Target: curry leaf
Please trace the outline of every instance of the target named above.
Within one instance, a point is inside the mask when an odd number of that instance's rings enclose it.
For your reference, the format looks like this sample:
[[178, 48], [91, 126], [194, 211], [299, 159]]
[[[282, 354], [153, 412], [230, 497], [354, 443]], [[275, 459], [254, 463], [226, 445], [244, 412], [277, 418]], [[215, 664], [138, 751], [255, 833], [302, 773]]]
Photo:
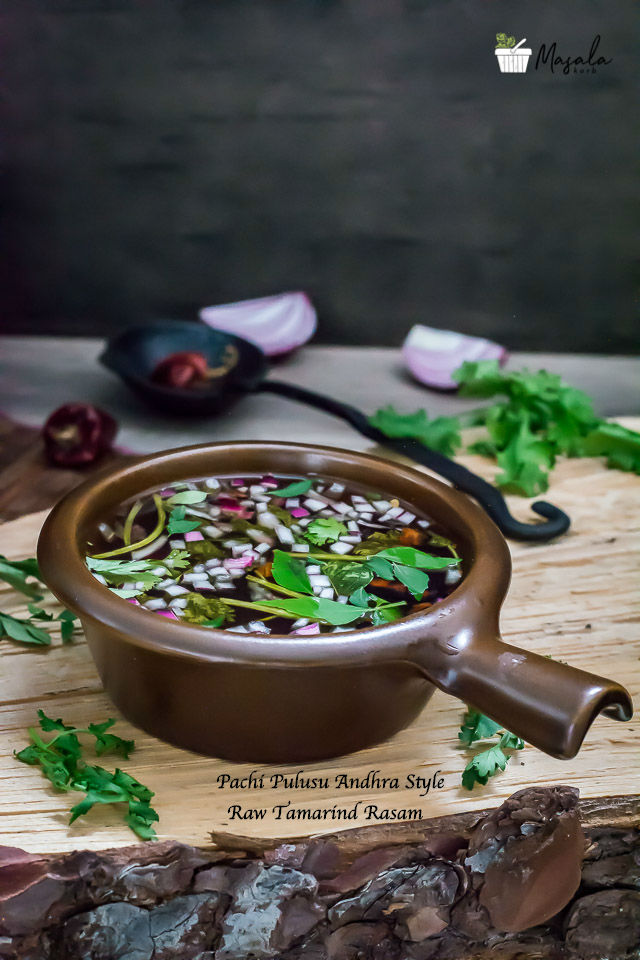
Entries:
[[171, 511], [167, 526], [167, 531], [170, 535], [194, 531], [201, 525], [202, 520], [185, 520], [186, 511], [182, 505]]
[[10, 561], [4, 556], [0, 554], [0, 579], [6, 582], [15, 589], [36, 600], [42, 599], [38, 586], [27, 582], [27, 577], [32, 577], [40, 580], [41, 578], [36, 558], [30, 558], [20, 561]]
[[425, 553], [412, 547], [404, 546], [399, 546], [380, 551], [376, 556], [381, 559], [386, 559], [392, 562], [397, 563], [416, 568], [432, 570], [438, 570], [453, 566], [459, 563], [458, 558], [436, 556]]
[[407, 587], [416, 600], [420, 601], [429, 584], [429, 576], [420, 569], [399, 564], [394, 564], [393, 567], [395, 578]]
[[313, 592], [303, 561], [293, 557], [288, 553], [278, 549], [274, 550], [271, 574], [276, 583], [285, 588], [299, 593], [312, 594]]
[[187, 505], [192, 505], [206, 500], [207, 494], [205, 491], [197, 490], [187, 490], [176, 493], [165, 502], [170, 506]]
[[294, 481], [286, 486], [272, 491], [272, 496], [285, 497], [294, 497], [302, 495], [308, 492], [312, 485], [312, 479], [304, 479], [302, 480]]
[[373, 573], [368, 564], [343, 563], [338, 561], [327, 561], [323, 568], [323, 573], [329, 577], [332, 585], [338, 594], [344, 596], [350, 596], [360, 588], [366, 587], [371, 581]]

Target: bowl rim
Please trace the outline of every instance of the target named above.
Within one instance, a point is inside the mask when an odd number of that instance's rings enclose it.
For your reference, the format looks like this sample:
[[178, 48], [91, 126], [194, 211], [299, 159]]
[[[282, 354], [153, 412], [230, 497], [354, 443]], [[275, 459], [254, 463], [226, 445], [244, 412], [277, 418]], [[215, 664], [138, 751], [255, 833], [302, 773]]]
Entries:
[[[427, 473], [402, 463], [337, 447], [281, 441], [232, 441], [184, 446], [137, 456], [128, 462], [103, 468], [64, 496], [48, 514], [39, 536], [37, 554], [43, 579], [62, 603], [83, 619], [115, 630], [121, 640], [155, 653], [203, 661], [274, 665], [293, 667], [397, 660], [437, 625], [441, 635], [443, 619], [474, 609], [474, 614], [496, 621], [510, 580], [511, 562], [508, 545], [496, 525], [473, 500]], [[448, 597], [428, 608], [388, 624], [314, 636], [242, 634], [155, 617], [116, 595], [96, 580], [86, 566], [80, 540], [80, 529], [95, 508], [96, 500], [105, 495], [114, 505], [136, 494], [112, 497], [114, 491], [159, 467], [166, 475], [150, 483], [140, 482], [138, 492], [170, 484], [171, 467], [197, 462], [201, 457], [229, 458], [229, 466], [216, 472], [233, 476], [233, 456], [240, 453], [264, 455], [264, 473], [270, 470], [269, 455], [330, 458], [337, 464], [389, 475], [390, 485], [397, 479], [448, 506], [464, 526], [472, 552], [471, 566], [461, 582]], [[172, 481], [205, 475], [200, 470], [182, 470]], [[309, 467], [275, 468], [276, 473], [310, 473]], [[331, 470], [318, 469], [317, 474], [332, 476]], [[411, 504], [411, 496], [401, 495]]]

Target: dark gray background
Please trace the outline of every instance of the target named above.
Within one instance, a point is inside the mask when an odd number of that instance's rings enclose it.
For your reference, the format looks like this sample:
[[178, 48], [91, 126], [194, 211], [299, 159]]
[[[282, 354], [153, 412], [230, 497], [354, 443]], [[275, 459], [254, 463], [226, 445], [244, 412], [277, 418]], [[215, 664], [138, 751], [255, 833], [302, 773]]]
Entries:
[[[633, 1], [404, 0], [10, 0], [2, 14], [4, 92], [3, 327], [12, 332], [106, 333], [154, 316], [194, 317], [198, 306], [299, 288], [308, 290], [318, 309], [322, 342], [397, 344], [415, 321], [479, 333], [521, 349], [636, 352], [638, 202], [635, 187], [636, 44]], [[586, 55], [596, 32], [602, 35], [600, 52], [614, 61], [593, 75], [555, 75], [533, 66], [539, 43], [557, 41], [561, 55]], [[535, 52], [526, 75], [500, 75], [492, 47], [498, 30], [526, 38]]]

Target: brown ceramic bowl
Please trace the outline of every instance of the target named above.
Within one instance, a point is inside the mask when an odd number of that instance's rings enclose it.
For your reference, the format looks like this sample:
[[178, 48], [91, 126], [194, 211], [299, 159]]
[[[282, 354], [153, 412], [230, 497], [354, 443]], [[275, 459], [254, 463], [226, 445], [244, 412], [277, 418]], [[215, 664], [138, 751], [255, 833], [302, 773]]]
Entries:
[[[194, 446], [141, 457], [127, 465], [105, 470], [71, 492], [51, 511], [40, 536], [37, 554], [44, 579], [59, 599], [79, 616], [104, 686], [119, 709], [133, 723], [165, 741], [209, 755], [235, 760], [270, 762], [311, 761], [347, 753], [382, 741], [413, 721], [438, 686], [482, 710], [552, 756], [573, 757], [594, 717], [603, 709], [622, 720], [631, 717], [630, 697], [621, 686], [499, 641], [499, 611], [510, 580], [510, 555], [505, 541], [493, 522], [468, 498], [427, 475], [387, 461], [338, 449], [288, 443], [245, 442]], [[261, 474], [269, 472], [293, 476], [313, 473], [370, 486], [384, 494], [402, 498], [438, 521], [460, 545], [466, 576], [447, 599], [395, 623], [337, 634], [313, 636], [251, 636], [184, 624], [151, 615], [109, 592], [86, 568], [83, 548], [98, 523], [121, 503], [139, 493], [177, 481], [211, 475]]]

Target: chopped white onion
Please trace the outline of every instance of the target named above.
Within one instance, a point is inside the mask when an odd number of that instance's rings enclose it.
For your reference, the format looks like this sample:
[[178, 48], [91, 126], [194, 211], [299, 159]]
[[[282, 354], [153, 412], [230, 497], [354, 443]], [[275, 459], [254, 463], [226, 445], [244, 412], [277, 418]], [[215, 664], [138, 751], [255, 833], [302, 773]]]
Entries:
[[352, 551], [353, 545], [349, 543], [345, 543], [339, 541], [330, 545], [330, 551], [337, 554], [342, 555], [346, 554]]
[[202, 531], [205, 535], [211, 539], [216, 539], [222, 537], [223, 531], [220, 527], [213, 525], [208, 525], [203, 527]]
[[310, 498], [306, 498], [304, 502], [304, 507], [309, 510], [313, 512], [317, 512], [325, 508], [326, 505], [324, 501], [321, 501], [317, 499]]
[[316, 586], [321, 587], [331, 586], [331, 581], [328, 576], [321, 574], [310, 574], [309, 577], [309, 581], [312, 586]]
[[177, 597], [191, 592], [186, 588], [172, 582], [172, 585], [165, 588], [163, 588], [166, 594], [172, 597]]
[[292, 545], [295, 539], [294, 535], [290, 529], [284, 525], [280, 523], [275, 529], [276, 534], [281, 544]]
[[163, 599], [159, 598], [152, 598], [144, 603], [143, 606], [149, 610], [153, 610], [166, 609], [167, 605]]

